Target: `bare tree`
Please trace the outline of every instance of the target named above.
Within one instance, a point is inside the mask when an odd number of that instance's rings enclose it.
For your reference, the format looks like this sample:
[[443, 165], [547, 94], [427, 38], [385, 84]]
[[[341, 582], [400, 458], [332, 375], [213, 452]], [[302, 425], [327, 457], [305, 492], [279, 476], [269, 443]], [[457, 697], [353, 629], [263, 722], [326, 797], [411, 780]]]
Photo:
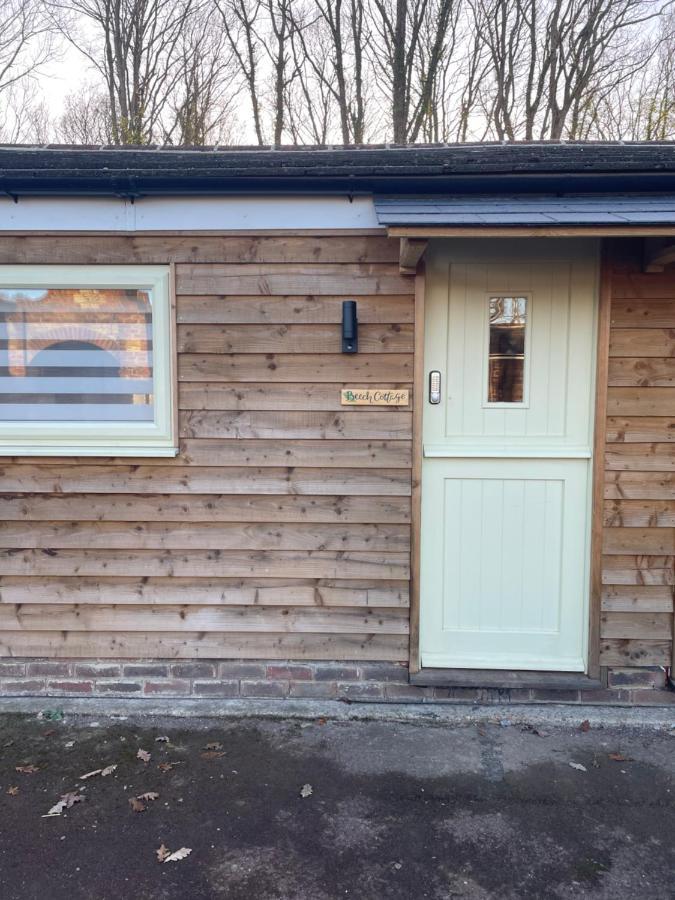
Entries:
[[47, 13], [41, 0], [3, 0], [0, 4], [0, 93], [26, 78], [37, 74], [41, 67], [54, 58], [57, 51], [53, 21]]
[[260, 145], [265, 145], [269, 131], [274, 145], [281, 144], [286, 127], [287, 101], [291, 85], [297, 74], [297, 66], [293, 64], [293, 35], [298, 23], [292, 9], [297, 0], [214, 0], [221, 16], [224, 29], [250, 101], [256, 138]]
[[[332, 131], [333, 120], [338, 114], [336, 75], [334, 70], [330, 44], [323, 21], [315, 15], [312, 19], [298, 17], [304, 13], [295, 9], [293, 26], [291, 41], [292, 63], [295, 76], [287, 85], [285, 102], [287, 128], [294, 144], [326, 144]], [[315, 14], [313, 9], [309, 14]]]
[[223, 27], [250, 101], [256, 139], [259, 145], [265, 145], [261, 91], [261, 58], [263, 51], [256, 27], [257, 22], [263, 15], [263, 0], [215, 0], [216, 6], [221, 16]]
[[85, 84], [81, 89], [66, 96], [61, 114], [55, 124], [57, 138], [65, 143], [91, 145], [102, 145], [114, 143], [111, 108], [108, 95], [99, 85]]
[[50, 142], [52, 130], [48, 108], [35, 79], [25, 78], [10, 84], [2, 94], [2, 119], [0, 125], [0, 140], [6, 143], [20, 143], [43, 144]]
[[235, 116], [235, 104], [238, 94], [236, 82], [236, 61], [216, 9], [210, 6], [196, 6], [185, 22], [176, 50], [178, 75], [173, 92], [167, 97], [167, 108], [164, 114], [164, 140], [170, 143], [198, 146], [208, 143], [229, 143], [233, 134], [231, 126]]
[[[114, 142], [118, 144], [141, 144], [150, 142], [156, 134], [163, 111], [179, 80], [181, 57], [176, 50], [195, 0], [49, 0], [53, 8], [70, 14], [62, 30], [71, 43], [84, 53], [103, 78], [108, 93]], [[83, 23], [95, 33], [92, 41], [85, 40]]]
[[382, 86], [390, 104], [392, 136], [395, 143], [415, 142], [421, 132], [425, 119], [429, 117], [437, 79], [455, 43], [455, 34], [461, 0], [371, 0], [373, 39], [368, 47], [376, 77]]
[[293, 12], [294, 20], [293, 40], [297, 47], [293, 53], [298, 77], [302, 80], [304, 93], [308, 102], [307, 109], [314, 105], [310, 100], [320, 97], [320, 107], [327, 115], [335, 110], [339, 119], [339, 133], [343, 144], [364, 143], [366, 132], [366, 112], [364, 54], [368, 38], [365, 4], [356, 0], [313, 0], [301, 10], [302, 19], [298, 18], [297, 5]]
[[482, 87], [484, 112], [499, 139], [557, 139], [577, 136], [586, 110], [594, 95], [616, 88], [649, 62], [649, 49], [643, 38], [644, 30], [652, 20], [660, 15], [667, 4], [646, 0], [470, 0], [478, 29], [491, 60], [490, 72]]

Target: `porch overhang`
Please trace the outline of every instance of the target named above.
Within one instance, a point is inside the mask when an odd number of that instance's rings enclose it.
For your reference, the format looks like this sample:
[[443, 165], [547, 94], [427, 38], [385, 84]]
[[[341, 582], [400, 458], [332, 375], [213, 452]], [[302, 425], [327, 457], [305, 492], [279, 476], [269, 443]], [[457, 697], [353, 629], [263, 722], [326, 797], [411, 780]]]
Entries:
[[675, 259], [675, 194], [656, 193], [624, 194], [597, 193], [572, 195], [460, 195], [401, 197], [376, 197], [374, 203], [378, 223], [385, 227], [389, 236], [401, 240], [400, 266], [402, 271], [413, 271], [423, 254], [428, 240], [432, 238], [568, 237], [640, 237], [654, 239], [646, 242], [645, 269], [656, 272]]

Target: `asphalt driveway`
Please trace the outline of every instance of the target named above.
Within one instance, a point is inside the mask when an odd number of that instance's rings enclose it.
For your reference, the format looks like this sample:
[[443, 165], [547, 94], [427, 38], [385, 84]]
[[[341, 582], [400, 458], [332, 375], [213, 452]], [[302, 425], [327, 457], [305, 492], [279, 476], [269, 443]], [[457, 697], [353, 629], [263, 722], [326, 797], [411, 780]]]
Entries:
[[461, 727], [383, 722], [141, 720], [42, 719], [5, 715], [0, 720], [0, 897], [4, 900], [154, 900], [159, 897], [174, 900], [312, 900], [402, 898], [596, 898], [656, 900], [675, 897], [675, 734], [576, 727], [546, 730], [499, 722]]

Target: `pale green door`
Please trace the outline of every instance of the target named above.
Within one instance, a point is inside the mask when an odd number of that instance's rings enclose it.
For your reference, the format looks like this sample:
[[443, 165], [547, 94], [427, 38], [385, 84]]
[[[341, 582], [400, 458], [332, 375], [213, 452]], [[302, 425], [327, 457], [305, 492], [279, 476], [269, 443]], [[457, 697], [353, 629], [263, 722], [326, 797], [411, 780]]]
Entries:
[[428, 251], [425, 336], [426, 391], [423, 416], [422, 528], [420, 598], [421, 665], [425, 668], [441, 667], [559, 671], [584, 671], [586, 665], [589, 571], [590, 510], [589, 506], [594, 366], [597, 248], [594, 242], [524, 240], [496, 242], [439, 242]]

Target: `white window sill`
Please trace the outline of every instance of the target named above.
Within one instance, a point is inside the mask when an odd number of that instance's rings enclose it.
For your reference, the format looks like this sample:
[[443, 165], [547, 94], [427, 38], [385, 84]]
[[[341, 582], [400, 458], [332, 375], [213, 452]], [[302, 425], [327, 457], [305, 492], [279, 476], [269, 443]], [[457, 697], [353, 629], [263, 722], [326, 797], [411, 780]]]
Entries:
[[83, 457], [131, 457], [164, 458], [177, 457], [180, 448], [173, 446], [124, 446], [114, 445], [102, 446], [80, 445], [34, 445], [26, 444], [0, 446], [0, 456], [8, 457], [62, 457], [66, 456]]

